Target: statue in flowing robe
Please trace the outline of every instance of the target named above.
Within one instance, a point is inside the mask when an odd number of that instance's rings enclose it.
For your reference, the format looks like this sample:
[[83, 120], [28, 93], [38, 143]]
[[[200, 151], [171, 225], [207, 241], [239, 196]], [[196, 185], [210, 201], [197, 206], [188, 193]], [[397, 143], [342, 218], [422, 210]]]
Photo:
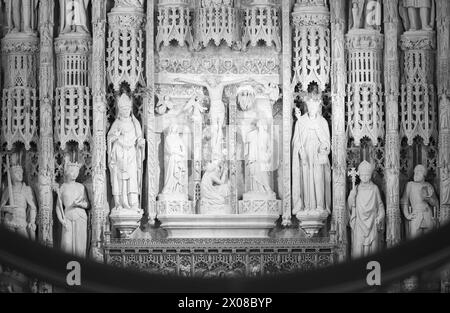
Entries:
[[435, 1], [433, 0], [402, 0], [400, 4], [400, 8], [399, 12], [404, 24], [405, 30], [408, 31], [416, 31], [421, 30], [426, 31], [430, 31], [434, 30], [436, 14]]
[[293, 143], [293, 185], [292, 189], [293, 195], [293, 214], [296, 215], [304, 211], [313, 211], [320, 212], [325, 211], [331, 214], [331, 171], [329, 157], [331, 150], [330, 130], [327, 122], [321, 114], [321, 94], [308, 94], [305, 100], [307, 107], [308, 113], [301, 116], [297, 114], [298, 119], [295, 128]]
[[276, 197], [270, 185], [270, 181], [269, 172], [271, 168], [271, 161], [273, 149], [271, 148], [270, 135], [268, 131], [268, 126], [266, 121], [260, 119], [257, 123], [257, 127], [247, 134], [245, 150], [245, 156], [249, 173], [249, 178], [250, 182], [249, 187], [249, 194], [265, 198], [269, 198], [275, 200]]
[[230, 196], [230, 188], [228, 180], [228, 170], [225, 166], [222, 170], [217, 160], [208, 164], [206, 168], [206, 171], [202, 178], [201, 185], [201, 199], [203, 204], [210, 206], [220, 206], [227, 205], [229, 194]]
[[87, 13], [88, 5], [90, 0], [59, 0], [60, 6], [60, 34], [65, 34], [73, 32], [82, 33], [89, 34], [88, 25], [88, 20]]
[[20, 32], [27, 33], [33, 33], [36, 31], [37, 23], [37, 11], [39, 0], [4, 0], [6, 4], [6, 18], [8, 30], [9, 33], [16, 33]]
[[159, 198], [163, 197], [169, 199], [176, 199], [187, 200], [188, 197], [187, 192], [187, 159], [188, 157], [186, 148], [182, 138], [179, 135], [178, 130], [178, 126], [175, 122], [169, 129], [168, 135], [165, 139], [165, 147], [164, 151], [165, 157], [165, 162], [164, 166], [165, 174], [164, 186], [162, 194]]
[[401, 207], [404, 215], [407, 221], [407, 239], [413, 239], [433, 230], [437, 225], [437, 218], [435, 208], [439, 207], [439, 201], [432, 185], [424, 180], [428, 170], [422, 165], [417, 165], [414, 171], [414, 182], [409, 182], [401, 200]]
[[66, 182], [57, 191], [58, 197], [56, 207], [57, 218], [63, 227], [61, 235], [61, 249], [65, 252], [82, 258], [86, 258], [88, 238], [88, 216], [86, 212], [90, 206], [85, 186], [76, 181], [82, 164], [69, 162], [66, 158], [65, 169]]
[[145, 155], [145, 141], [140, 123], [132, 113], [132, 101], [127, 95], [123, 94], [118, 101], [118, 116], [111, 128], [108, 134], [108, 146], [109, 166], [111, 179], [112, 189], [115, 205], [114, 209], [119, 211], [126, 210], [130, 210], [141, 213], [139, 198], [142, 194], [142, 185], [143, 163]]
[[380, 244], [383, 236], [385, 213], [385, 209], [379, 189], [371, 180], [374, 168], [369, 162], [365, 161], [359, 165], [358, 172], [361, 182], [361, 184], [353, 189], [350, 193], [348, 200], [348, 206], [350, 213], [350, 218], [351, 236], [352, 240], [351, 245], [352, 257], [356, 258], [368, 256], [380, 250]]

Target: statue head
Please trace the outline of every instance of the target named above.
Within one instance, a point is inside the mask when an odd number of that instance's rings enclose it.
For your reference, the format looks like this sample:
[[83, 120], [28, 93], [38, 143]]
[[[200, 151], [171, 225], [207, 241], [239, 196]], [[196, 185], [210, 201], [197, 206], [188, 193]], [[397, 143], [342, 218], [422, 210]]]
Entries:
[[19, 183], [23, 182], [23, 170], [22, 166], [18, 165], [14, 165], [12, 166], [11, 167], [11, 178], [13, 183]]
[[169, 136], [171, 134], [178, 134], [179, 130], [178, 124], [175, 122], [171, 122], [173, 123], [169, 126], [168, 132]]
[[121, 118], [126, 118], [131, 116], [132, 108], [132, 101], [128, 95], [124, 94], [122, 94], [119, 99], [118, 102], [118, 116]]
[[65, 165], [64, 172], [65, 170], [65, 175], [68, 181], [74, 181], [78, 178], [80, 170], [82, 165], [79, 163], [75, 162], [71, 162], [66, 160]]
[[242, 109], [242, 110], [246, 111], [252, 108], [255, 102], [256, 95], [255, 91], [253, 87], [249, 85], [245, 85], [247, 86], [242, 86], [238, 88], [237, 92], [238, 98], [239, 103]]
[[362, 183], [367, 183], [371, 181], [374, 169], [373, 165], [370, 163], [366, 161], [364, 161], [359, 165], [358, 169], [358, 173]]
[[304, 100], [306, 104], [309, 116], [312, 117], [316, 117], [319, 113], [320, 115], [322, 104], [322, 95], [318, 92], [312, 92], [307, 94], [304, 98]]
[[417, 165], [414, 170], [414, 181], [417, 182], [424, 182], [427, 174], [427, 169], [422, 165]]

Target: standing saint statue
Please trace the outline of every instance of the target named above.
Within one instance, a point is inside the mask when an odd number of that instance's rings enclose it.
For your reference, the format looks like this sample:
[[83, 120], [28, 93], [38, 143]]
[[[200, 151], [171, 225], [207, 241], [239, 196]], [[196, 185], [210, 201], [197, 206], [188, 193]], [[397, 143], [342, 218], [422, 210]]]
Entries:
[[404, 215], [407, 221], [407, 239], [413, 239], [434, 229], [437, 225], [437, 217], [434, 208], [439, 207], [439, 202], [433, 187], [430, 183], [426, 182], [425, 178], [427, 174], [427, 169], [422, 165], [417, 165], [414, 171], [414, 182], [409, 182], [406, 187], [404, 194], [401, 200], [401, 207]]
[[108, 147], [109, 165], [112, 187], [112, 192], [115, 204], [114, 210], [120, 211], [125, 210], [130, 210], [141, 213], [139, 197], [142, 193], [142, 185], [143, 163], [145, 156], [145, 141], [140, 123], [132, 113], [132, 101], [127, 95], [123, 94], [118, 101], [118, 116], [111, 128], [108, 134]]
[[165, 161], [164, 167], [165, 173], [165, 178], [163, 191], [160, 197], [168, 200], [187, 200], [188, 196], [187, 191], [188, 186], [187, 185], [187, 157], [188, 159], [187, 150], [183, 141], [178, 132], [178, 125], [175, 123], [170, 126], [168, 134], [165, 140], [165, 147], [164, 151]]
[[66, 157], [65, 168], [65, 172], [66, 182], [59, 188], [55, 187], [58, 197], [56, 208], [57, 218], [63, 227], [61, 237], [61, 249], [65, 252], [82, 258], [86, 258], [88, 238], [88, 216], [86, 212], [89, 208], [89, 201], [85, 187], [76, 181], [82, 164], [70, 162]]
[[174, 82], [181, 82], [187, 84], [202, 86], [208, 90], [210, 101], [211, 132], [212, 160], [222, 160], [223, 158], [222, 145], [224, 136], [223, 129], [225, 121], [226, 111], [223, 101], [223, 95], [225, 87], [249, 81], [248, 78], [224, 81], [219, 77], [208, 77], [203, 80], [177, 78]]
[[355, 186], [350, 193], [348, 200], [348, 207], [350, 211], [350, 224], [352, 232], [352, 258], [364, 257], [374, 253], [380, 250], [381, 239], [383, 235], [385, 212], [384, 205], [378, 187], [372, 181], [373, 167], [369, 162], [365, 161], [359, 165], [358, 172], [361, 182], [359, 186]]
[[311, 93], [306, 96], [305, 101], [307, 108], [307, 113], [301, 116], [297, 110], [297, 121], [293, 141], [293, 214], [296, 215], [304, 211], [325, 211], [331, 214], [331, 173], [329, 155], [331, 152], [331, 145], [330, 132], [327, 121], [321, 114], [321, 94]]
[[270, 185], [270, 180], [269, 173], [271, 169], [272, 152], [273, 152], [270, 135], [268, 131], [268, 127], [267, 122], [263, 120], [259, 120], [257, 123], [256, 128], [251, 131], [247, 134], [245, 145], [245, 158], [246, 160], [250, 178], [249, 191], [243, 198], [251, 196], [259, 198], [256, 200], [271, 199], [275, 200], [276, 196]]
[[435, 6], [435, 0], [402, 0], [400, 7], [399, 13], [403, 20], [405, 29], [407, 31], [415, 31], [420, 30], [427, 31], [431, 31], [434, 29], [436, 13]]
[[9, 158], [8, 160], [8, 188], [2, 195], [0, 206], [0, 211], [3, 218], [3, 225], [7, 228], [31, 240], [35, 240], [36, 228], [36, 220], [37, 208], [32, 189], [23, 182], [23, 168], [14, 161], [15, 165], [9, 167]]
[[65, 34], [73, 32], [78, 33], [82, 33], [89, 34], [88, 25], [88, 20], [87, 13], [88, 5], [90, 0], [59, 0], [60, 6], [60, 34]]
[[3, 0], [6, 4], [6, 17], [8, 29], [10, 33], [16, 33], [20, 32], [29, 33], [34, 33], [36, 28], [37, 20], [37, 9], [39, 0]]

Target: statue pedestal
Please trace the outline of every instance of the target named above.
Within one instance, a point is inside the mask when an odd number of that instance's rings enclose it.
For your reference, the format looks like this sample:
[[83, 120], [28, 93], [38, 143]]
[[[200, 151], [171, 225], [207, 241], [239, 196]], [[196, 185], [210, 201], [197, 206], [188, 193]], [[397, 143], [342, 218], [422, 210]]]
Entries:
[[158, 215], [164, 216], [168, 215], [184, 215], [195, 214], [195, 209], [192, 201], [184, 200], [176, 200], [164, 199], [160, 197], [160, 199], [157, 203], [157, 209]]
[[162, 223], [161, 227], [168, 231], [168, 239], [184, 239], [189, 238], [193, 239], [206, 238], [228, 238], [268, 238], [270, 230], [274, 228], [279, 216], [278, 214], [256, 215], [189, 215], [161, 216], [158, 218]]
[[295, 215], [300, 222], [300, 228], [303, 229], [308, 237], [311, 238], [317, 235], [324, 226], [328, 218], [329, 214], [326, 210], [314, 210], [312, 211], [303, 211]]
[[120, 211], [116, 211], [114, 209], [110, 216], [112, 227], [112, 231], [118, 238], [125, 239], [129, 238], [134, 231], [140, 226], [140, 222], [142, 218], [142, 214], [132, 211], [126, 211], [124, 210]]
[[231, 205], [226, 204], [222, 205], [211, 205], [206, 202], [202, 201], [200, 201], [200, 210], [199, 214], [206, 215], [230, 215], [235, 213], [232, 208]]
[[258, 215], [262, 215], [266, 214], [273, 215], [278, 215], [278, 216], [282, 214], [282, 201], [273, 199], [262, 200], [248, 199], [244, 195], [244, 200], [239, 201], [239, 214]]

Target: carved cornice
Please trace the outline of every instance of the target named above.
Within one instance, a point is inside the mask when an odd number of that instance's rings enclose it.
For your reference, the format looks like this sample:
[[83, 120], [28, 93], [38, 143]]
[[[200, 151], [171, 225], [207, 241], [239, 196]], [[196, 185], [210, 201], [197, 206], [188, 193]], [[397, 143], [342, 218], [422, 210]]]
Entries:
[[68, 53], [71, 54], [86, 54], [92, 52], [92, 40], [89, 36], [85, 37], [79, 37], [79, 38], [71, 36], [61, 36], [55, 40], [55, 53], [58, 54]]
[[5, 54], [28, 53], [32, 54], [38, 52], [39, 48], [39, 39], [35, 36], [25, 36], [27, 37], [21, 36], [16, 37], [10, 36], [6, 36], [1, 42], [1, 52]]
[[354, 30], [350, 32], [346, 35], [346, 45], [347, 49], [352, 50], [360, 50], [358, 49], [367, 50], [382, 50], [384, 46], [384, 36], [377, 31], [370, 31], [359, 29], [358, 30]]
[[322, 0], [308, 0], [310, 1], [302, 0], [298, 0], [294, 7], [292, 15], [294, 25], [299, 26], [323, 26], [328, 27], [330, 23], [330, 13], [327, 6], [326, 1]]
[[139, 13], [135, 12], [131, 14], [129, 13], [118, 12], [108, 13], [108, 20], [109, 26], [111, 30], [122, 29], [140, 29], [144, 26], [145, 20], [145, 16], [143, 13]]
[[403, 51], [412, 50], [435, 50], [437, 45], [436, 38], [436, 32], [405, 32], [401, 37], [401, 47]]

